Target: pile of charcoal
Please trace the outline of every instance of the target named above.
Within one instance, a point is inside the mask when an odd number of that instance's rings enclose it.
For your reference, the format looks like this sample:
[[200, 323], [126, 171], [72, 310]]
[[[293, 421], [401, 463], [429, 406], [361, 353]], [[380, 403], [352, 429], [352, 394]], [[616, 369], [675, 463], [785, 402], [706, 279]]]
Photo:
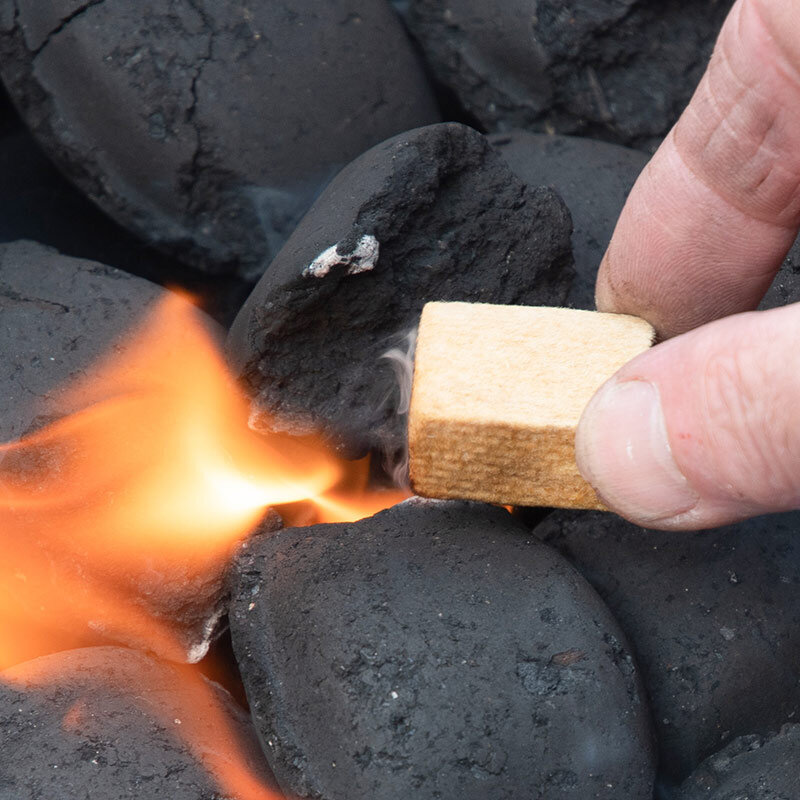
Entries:
[[[377, 453], [391, 465], [403, 451], [406, 432], [389, 349], [402, 347], [428, 300], [593, 307], [594, 276], [630, 187], [693, 93], [731, 2], [632, 0], [306, 0], [221, 3], [199, 0], [0, 0], [0, 442], [11, 442], [60, 413], [55, 390], [109, 350], [142, 313], [176, 287], [195, 295], [225, 346], [229, 367], [250, 394], [254, 429], [279, 421], [288, 434], [321, 433], [344, 460]], [[201, 666], [252, 767], [272, 793], [325, 800], [484, 800], [796, 799], [800, 753], [800, 512], [777, 515], [695, 535], [644, 531], [609, 513], [514, 509], [413, 498], [359, 522], [284, 528], [272, 513], [202, 599], [213, 612], [215, 640]], [[154, 708], [179, 723], [182, 703], [194, 703], [179, 664], [102, 638], [86, 648], [50, 652], [36, 666], [0, 674], [0, 800], [227, 798]], [[763, 304], [770, 307], [800, 299], [800, 250], [796, 244]], [[195, 626], [190, 597], [171, 606], [177, 622]]]

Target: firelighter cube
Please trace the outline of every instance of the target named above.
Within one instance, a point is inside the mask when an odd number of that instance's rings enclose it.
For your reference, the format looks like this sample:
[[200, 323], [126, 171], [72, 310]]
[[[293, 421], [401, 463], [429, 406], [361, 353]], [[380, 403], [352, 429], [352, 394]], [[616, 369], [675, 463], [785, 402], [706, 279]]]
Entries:
[[655, 331], [646, 321], [630, 316], [561, 308], [434, 302], [424, 306], [419, 327], [409, 419], [410, 476], [414, 492], [426, 497], [470, 499], [512, 505], [592, 509], [605, 508], [590, 485], [579, 475], [574, 453], [575, 431], [582, 412], [595, 391], [625, 363], [652, 345]]

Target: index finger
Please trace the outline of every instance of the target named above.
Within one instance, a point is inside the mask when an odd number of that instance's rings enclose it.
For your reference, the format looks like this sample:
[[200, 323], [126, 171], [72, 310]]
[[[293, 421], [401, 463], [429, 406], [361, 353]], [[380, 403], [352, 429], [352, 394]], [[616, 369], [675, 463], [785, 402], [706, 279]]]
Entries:
[[675, 335], [717, 318], [756, 307], [796, 237], [800, 221], [800, 4], [795, 0], [738, 0], [725, 22], [707, 70], [689, 106], [638, 179], [623, 210], [598, 274], [596, 300], [599, 310], [635, 314], [652, 323], [662, 338]]

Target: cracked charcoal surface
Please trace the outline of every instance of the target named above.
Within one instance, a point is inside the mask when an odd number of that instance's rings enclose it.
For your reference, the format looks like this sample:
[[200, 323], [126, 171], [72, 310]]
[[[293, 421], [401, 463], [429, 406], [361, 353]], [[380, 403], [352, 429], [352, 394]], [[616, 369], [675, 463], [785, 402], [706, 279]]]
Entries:
[[0, 0], [0, 73], [15, 102], [45, 150], [87, 195], [125, 226], [191, 264], [213, 272], [234, 272], [256, 279], [322, 187], [337, 170], [368, 147], [401, 130], [439, 118], [421, 70], [393, 9], [383, 0], [300, 0], [290, 4], [261, 1], [245, 5], [196, 0], [46, 0]]
[[561, 551], [600, 593], [626, 633], [639, 660], [646, 689], [650, 697], [660, 749], [660, 767], [671, 780], [683, 780], [699, 762], [736, 736], [774, 731], [800, 711], [800, 685], [797, 679], [797, 664], [800, 659], [800, 513], [776, 515], [697, 534], [643, 530], [607, 513], [555, 512], [534, 530], [538, 536]]
[[357, 523], [313, 526], [250, 540], [241, 551], [234, 570], [231, 630], [252, 713], [272, 769], [285, 792], [293, 796], [337, 800], [413, 798], [417, 800], [477, 800], [527, 797], [650, 800], [653, 789], [653, 765], [648, 715], [633, 664], [616, 623], [588, 585], [552, 549], [543, 546], [503, 510], [475, 504], [414, 500]]
[[[64, 257], [52, 249], [30, 242], [0, 245], [0, 438], [1, 442], [13, 440], [49, 420], [75, 409], [65, 404], [59, 388], [73, 379], [84, 377], [86, 368], [107, 352], [124, 350], [126, 336], [151, 305], [168, 293], [151, 283], [97, 263]], [[133, 602], [156, 616], [167, 620], [187, 650], [208, 642], [211, 622], [221, 611], [225, 596], [220, 565], [205, 566], [198, 575], [170, 564], [168, 573], [150, 557], [140, 564], [131, 563], [123, 574], [111, 573], [107, 577], [130, 591]], [[7, 476], [25, 474], [28, 463], [7, 455], [0, 464]], [[68, 632], [88, 643], [96, 642], [98, 635], [88, 628]], [[198, 318], [221, 338], [221, 331], [202, 314]], [[80, 571], [80, 555], [77, 550], [73, 569]], [[43, 557], [63, 558], [63, 554], [44, 552]]]
[[529, 186], [547, 185], [553, 187], [565, 201], [573, 221], [572, 248], [575, 261], [576, 276], [567, 299], [567, 306], [594, 310], [594, 288], [598, 269], [627, 196], [648, 159], [646, 153], [601, 141], [556, 135], [551, 136], [520, 131], [490, 136], [489, 140], [508, 163], [514, 173]]
[[524, 187], [478, 132], [460, 124], [443, 124], [410, 131], [377, 146], [349, 165], [322, 194], [256, 287], [234, 323], [228, 341], [229, 359], [235, 370], [246, 378], [255, 396], [254, 407], [278, 418], [279, 424], [293, 429], [322, 428], [347, 455], [357, 455], [374, 446], [392, 450], [402, 445], [406, 434], [397, 410], [396, 381], [390, 364], [380, 357], [417, 323], [423, 304], [430, 300], [466, 300], [510, 304], [561, 305], [573, 276], [569, 214], [560, 198], [550, 189]]
[[120, 342], [151, 305], [166, 295], [165, 290], [149, 282], [95, 262], [61, 256], [55, 249], [24, 241], [0, 245], [0, 386], [0, 442], [16, 439], [29, 428], [37, 417], [53, 415], [66, 409], [59, 399], [59, 386], [84, 375], [86, 367]]
[[275, 786], [247, 717], [220, 686], [205, 681], [207, 696], [184, 683], [185, 675], [176, 667], [124, 648], [101, 647], [67, 651], [26, 663], [0, 674], [0, 800], [53, 800], [57, 798], [90, 798], [94, 800], [210, 800], [237, 797], [222, 790], [181, 736], [182, 731], [192, 730], [205, 754], [212, 748], [210, 726], [191, 724], [192, 715], [208, 715], [212, 708], [232, 727], [246, 764], [269, 786]]
[[464, 107], [490, 131], [506, 131], [513, 128], [585, 135], [652, 151], [689, 101], [701, 76], [732, 0], [701, 0], [692, 4], [677, 0], [538, 0], [447, 0], [412, 0], [408, 18], [410, 29], [420, 43], [435, 76], [457, 94]]
[[687, 779], [675, 800], [757, 800], [795, 800], [798, 796], [798, 765], [800, 761], [800, 725], [790, 724], [785, 726], [776, 734], [765, 736], [750, 735], [737, 739], [721, 751], [708, 759]]
[[29, 239], [55, 248], [65, 255], [97, 261], [164, 285], [183, 287], [192, 293], [208, 313], [227, 327], [253, 286], [232, 276], [213, 276], [200, 273], [146, 244], [103, 213], [56, 169], [44, 154], [16, 114], [11, 112], [5, 126], [0, 112], [0, 243]]

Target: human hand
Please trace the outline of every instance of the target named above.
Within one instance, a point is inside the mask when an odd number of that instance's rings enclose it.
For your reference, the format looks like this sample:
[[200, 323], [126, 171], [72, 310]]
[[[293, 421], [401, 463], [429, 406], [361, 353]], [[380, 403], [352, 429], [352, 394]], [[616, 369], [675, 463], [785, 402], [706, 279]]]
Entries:
[[596, 297], [598, 310], [635, 314], [651, 321], [662, 338], [674, 337], [632, 361], [599, 390], [583, 414], [576, 436], [576, 455], [581, 472], [613, 510], [639, 524], [654, 528], [703, 529], [762, 513], [800, 508], [800, 356], [800, 304], [763, 312], [740, 313], [756, 307], [796, 237], [800, 223], [800, 2], [796, 0], [738, 0], [724, 25], [709, 67], [686, 111], [639, 178], [622, 213], [598, 274]]

